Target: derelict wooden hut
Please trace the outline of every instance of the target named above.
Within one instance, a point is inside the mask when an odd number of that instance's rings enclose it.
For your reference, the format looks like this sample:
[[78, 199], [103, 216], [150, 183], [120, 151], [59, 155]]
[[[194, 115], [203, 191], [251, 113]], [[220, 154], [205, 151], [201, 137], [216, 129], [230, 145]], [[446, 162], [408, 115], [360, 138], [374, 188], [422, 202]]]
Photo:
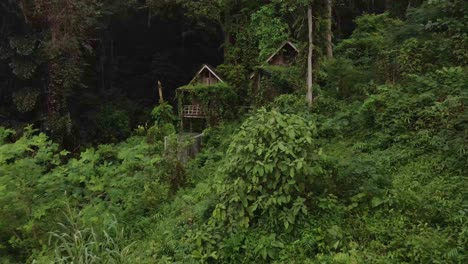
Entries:
[[[285, 41], [262, 65], [256, 68], [254, 73], [250, 77], [252, 84], [252, 92], [254, 96], [261, 93], [262, 101], [271, 101], [275, 97], [281, 94], [292, 91], [279, 89], [278, 87], [272, 87], [272, 79], [283, 79], [285, 83], [289, 82], [283, 77], [290, 77], [294, 78], [289, 70], [296, 60], [300, 51], [291, 41]], [[262, 85], [270, 86], [267, 93], [262, 92]]]
[[293, 63], [299, 53], [299, 49], [290, 41], [286, 41], [266, 60], [265, 64], [271, 65], [282, 66], [287, 66]]
[[184, 131], [184, 124], [189, 122], [190, 126], [190, 130], [194, 130], [192, 126], [195, 120], [206, 120], [208, 117], [208, 112], [209, 110], [207, 104], [203, 104], [199, 98], [192, 95], [196, 89], [203, 89], [203, 87], [213, 87], [219, 84], [224, 82], [220, 76], [216, 72], [213, 68], [207, 65], [203, 65], [193, 78], [188, 85], [178, 88], [177, 90], [179, 101], [179, 113], [181, 121], [181, 127]]
[[189, 85], [199, 84], [206, 85], [213, 85], [218, 83], [223, 82], [223, 81], [215, 71], [213, 68], [205, 64], [202, 67], [196, 74], [192, 80], [190, 81]]

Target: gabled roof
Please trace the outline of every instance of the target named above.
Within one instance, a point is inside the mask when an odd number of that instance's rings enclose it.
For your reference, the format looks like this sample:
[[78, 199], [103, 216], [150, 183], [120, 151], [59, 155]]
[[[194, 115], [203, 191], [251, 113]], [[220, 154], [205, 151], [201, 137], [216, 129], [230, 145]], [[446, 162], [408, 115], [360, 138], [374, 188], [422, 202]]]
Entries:
[[213, 76], [221, 82], [224, 82], [214, 70], [209, 66], [205, 64], [203, 64], [203, 65], [199, 71], [198, 71], [194, 77], [189, 83], [189, 85], [193, 83], [201, 73], [205, 70], [207, 70], [213, 74]]
[[[292, 48], [292, 49], [298, 53], [301, 51], [290, 41], [284, 41], [279, 47], [262, 65], [262, 66], [269, 63], [284, 47], [288, 46]], [[255, 72], [250, 75], [250, 79], [252, 79], [255, 75], [256, 74]]]
[[289, 46], [298, 53], [300, 52], [298, 48], [290, 41], [285, 41], [265, 62], [265, 63], [269, 63], [284, 47]]

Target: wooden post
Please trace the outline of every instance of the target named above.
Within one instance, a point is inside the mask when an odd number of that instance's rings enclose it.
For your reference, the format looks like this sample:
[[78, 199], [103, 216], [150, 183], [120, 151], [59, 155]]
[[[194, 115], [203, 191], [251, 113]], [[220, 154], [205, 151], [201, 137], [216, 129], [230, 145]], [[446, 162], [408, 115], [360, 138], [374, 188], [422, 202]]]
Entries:
[[161, 83], [158, 79], [158, 84], [159, 98], [159, 102], [161, 105], [164, 101], [163, 94], [163, 88]]
[[182, 133], [184, 130], [184, 118], [182, 113], [182, 116], [180, 118], [180, 125], [181, 127], [180, 128]]

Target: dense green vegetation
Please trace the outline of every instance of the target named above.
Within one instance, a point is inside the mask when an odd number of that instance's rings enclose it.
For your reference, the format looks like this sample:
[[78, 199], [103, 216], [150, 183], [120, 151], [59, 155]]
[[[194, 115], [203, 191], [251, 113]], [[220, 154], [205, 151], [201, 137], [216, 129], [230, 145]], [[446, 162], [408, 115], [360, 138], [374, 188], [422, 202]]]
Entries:
[[[305, 54], [300, 54], [294, 66], [286, 70], [260, 65], [277, 44], [290, 37], [306, 47], [304, 6], [311, 1], [149, 1], [156, 15], [177, 15], [183, 10], [187, 18], [200, 23], [218, 24], [236, 42], [225, 42], [225, 63], [218, 67], [228, 84], [215, 85], [210, 88], [186, 87], [207, 104], [214, 95], [222, 106], [216, 114], [216, 125], [205, 128], [202, 152], [184, 165], [178, 159], [178, 152], [187, 146], [176, 137], [178, 120], [175, 109], [164, 101], [144, 115], [147, 121], [132, 127], [134, 106], [125, 96], [102, 106], [92, 121], [98, 139], [82, 143], [90, 146], [67, 150], [66, 124], [58, 134], [36, 123], [17, 129], [0, 126], [0, 263], [466, 263], [468, 259], [467, 197], [468, 193], [468, 117], [466, 110], [468, 95], [468, 4], [461, 0], [402, 1], [387, 7], [387, 13], [358, 15], [355, 30], [348, 38], [338, 29], [333, 58], [325, 56], [325, 7], [315, 2], [314, 101], [310, 108], [305, 99]], [[50, 54], [26, 52], [28, 45], [10, 39], [9, 46], [17, 48], [17, 53], [1, 58], [0, 76], [6, 59], [14, 74], [28, 75], [26, 66], [19, 67], [12, 58], [33, 56], [40, 65], [68, 65], [62, 59], [76, 47], [53, 46], [64, 52], [50, 61]], [[260, 69], [270, 72], [273, 87], [293, 92], [276, 97], [272, 102], [250, 95], [249, 73]], [[33, 87], [15, 92], [5, 110], [15, 104], [21, 112], [29, 112], [40, 95]], [[103, 4], [115, 16], [124, 7], [104, 1], [81, 1], [77, 8], [92, 17], [93, 3]], [[55, 113], [58, 120], [74, 123], [63, 101]], [[335, 1], [336, 12], [354, 11], [345, 1]], [[69, 70], [86, 68], [79, 63], [85, 56], [72, 61]], [[73, 90], [76, 79], [66, 79], [67, 89]], [[75, 29], [77, 43], [85, 34], [84, 30]], [[70, 95], [54, 85], [63, 100]], [[164, 150], [166, 135], [172, 148]], [[366, 1], [351, 1], [361, 8]], [[56, 75], [65, 69], [48, 69]], [[28, 87], [40, 79], [25, 81]], [[48, 1], [21, 1], [26, 4]]]

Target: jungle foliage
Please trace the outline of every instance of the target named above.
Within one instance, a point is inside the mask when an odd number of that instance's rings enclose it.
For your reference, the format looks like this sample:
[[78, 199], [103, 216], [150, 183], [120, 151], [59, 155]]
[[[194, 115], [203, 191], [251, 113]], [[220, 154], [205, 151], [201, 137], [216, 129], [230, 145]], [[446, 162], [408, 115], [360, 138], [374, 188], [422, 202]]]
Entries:
[[[466, 110], [468, 95], [468, 4], [461, 0], [417, 1], [400, 1], [381, 10], [371, 1], [334, 1], [335, 20], [358, 10], [374, 13], [355, 17], [356, 29], [347, 36], [335, 21], [336, 36], [333, 59], [324, 57], [323, 7], [316, 3], [314, 82], [316, 96], [312, 108], [305, 101], [304, 62], [300, 56], [295, 66], [287, 69], [261, 65], [266, 53], [284, 38], [294, 38], [299, 43], [305, 43], [303, 7], [308, 1], [152, 1], [146, 2], [155, 16], [179, 16], [181, 11], [194, 23], [204, 24], [217, 23], [233, 41], [226, 43], [225, 62], [219, 68], [228, 84], [183, 87], [190, 92], [178, 100], [196, 99], [219, 110], [216, 123], [203, 131], [203, 151], [186, 163], [180, 163], [178, 153], [188, 146], [176, 139], [178, 116], [169, 102], [162, 102], [143, 115], [145, 122], [135, 126], [132, 113], [139, 112], [126, 96], [118, 95], [109, 104], [99, 105], [92, 120], [97, 139], [94, 146], [68, 150], [57, 136], [36, 123], [17, 129], [0, 126], [0, 263], [466, 263], [468, 259], [467, 183], [468, 169], [468, 117]], [[12, 107], [26, 116], [38, 114], [44, 98], [40, 76], [58, 77], [50, 84], [52, 91], [66, 70], [80, 69], [79, 75], [62, 83], [67, 90], [82, 80], [81, 63], [87, 55], [66, 56], [84, 47], [83, 37], [94, 20], [72, 28], [74, 42], [64, 43], [60, 28], [54, 40], [45, 41], [54, 30], [29, 32], [35, 41], [11, 38], [0, 44], [0, 77], [13, 74], [29, 80], [8, 86], [9, 105], [0, 105], [0, 117]], [[138, 6], [137, 1], [80, 1], [75, 11], [100, 19], [105, 13], [123, 17], [127, 6]], [[40, 118], [50, 128], [73, 130], [73, 115], [68, 113], [68, 102], [61, 100], [52, 111], [59, 125]], [[271, 84], [252, 97], [248, 72], [261, 70], [270, 74]], [[22, 19], [12, 0], [1, 4], [10, 15], [5, 20], [11, 25]], [[270, 88], [289, 92], [264, 101], [261, 92], [268, 93]], [[47, 21], [37, 18], [43, 13], [32, 13], [27, 16], [35, 23]], [[24, 4], [51, 3], [55, 1], [20, 1]], [[67, 65], [71, 67], [50, 68], [45, 65]], [[60, 99], [69, 96], [59, 88]], [[72, 15], [64, 26], [75, 23]], [[6, 98], [4, 90], [0, 94], [0, 101]], [[165, 150], [165, 138], [171, 142]]]

